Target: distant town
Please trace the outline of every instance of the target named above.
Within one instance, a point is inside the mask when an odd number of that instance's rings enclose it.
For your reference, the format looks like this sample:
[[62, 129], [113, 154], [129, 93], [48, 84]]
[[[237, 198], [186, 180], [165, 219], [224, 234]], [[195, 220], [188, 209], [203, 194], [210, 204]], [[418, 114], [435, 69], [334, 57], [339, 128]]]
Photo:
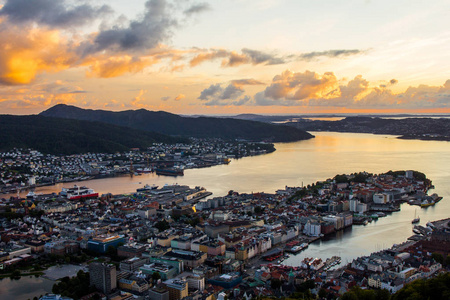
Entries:
[[[88, 187], [76, 186], [64, 189], [58, 194], [29, 193], [26, 198], [15, 197], [3, 198], [0, 202], [1, 221], [0, 276], [15, 278], [29, 275], [42, 276], [56, 281], [53, 287], [54, 295], [44, 295], [42, 299], [248, 299], [270, 297], [322, 298], [333, 299], [354, 292], [355, 285], [366, 289], [383, 289], [394, 294], [414, 280], [434, 277], [449, 268], [450, 236], [450, 219], [429, 223], [425, 226], [414, 226], [414, 234], [406, 242], [365, 257], [360, 257], [345, 266], [338, 254], [325, 260], [318, 258], [305, 258], [299, 266], [283, 265], [285, 259], [306, 249], [311, 242], [351, 226], [361, 226], [399, 210], [401, 202], [424, 207], [437, 205], [442, 198], [435, 194], [427, 195], [433, 184], [423, 173], [415, 171], [391, 171], [383, 174], [358, 173], [337, 175], [333, 178], [299, 187], [286, 187], [273, 193], [256, 193], [246, 194], [233, 191], [220, 197], [213, 197], [205, 188], [178, 185], [146, 186], [126, 194], [116, 195], [108, 194], [100, 195]], [[33, 171], [47, 171], [46, 177], [58, 174], [79, 176], [80, 170], [91, 176], [93, 171], [114, 170], [116, 165], [128, 171], [132, 160], [133, 171], [147, 167], [146, 160], [163, 157], [178, 160], [182, 157], [181, 150], [208, 155], [208, 144], [198, 144], [196, 148], [182, 149], [178, 146], [171, 149], [160, 146], [151, 149], [154, 156], [136, 151], [118, 155], [83, 155], [67, 157], [44, 156], [34, 151], [24, 152], [15, 149], [16, 159], [7, 158], [11, 166], [23, 159]], [[224, 153], [239, 150], [225, 144], [217, 147]], [[239, 152], [243, 155], [256, 154], [261, 148]], [[215, 163], [229, 157], [215, 155], [210, 162]], [[105, 160], [105, 169], [99, 168]]]
[[248, 156], [264, 154], [275, 151], [274, 145], [270, 143], [254, 143], [243, 141], [230, 142], [219, 139], [201, 139], [191, 138], [191, 144], [171, 144], [157, 143], [152, 146], [142, 150], [135, 148], [129, 151], [120, 153], [91, 153], [68, 155], [57, 155], [45, 154], [32, 149], [14, 149], [4, 152], [0, 152], [0, 193], [14, 193], [39, 186], [58, 183], [129, 174], [136, 175], [160, 170], [161, 174], [177, 176], [183, 175], [183, 169], [200, 168], [229, 163], [230, 159], [240, 158]]

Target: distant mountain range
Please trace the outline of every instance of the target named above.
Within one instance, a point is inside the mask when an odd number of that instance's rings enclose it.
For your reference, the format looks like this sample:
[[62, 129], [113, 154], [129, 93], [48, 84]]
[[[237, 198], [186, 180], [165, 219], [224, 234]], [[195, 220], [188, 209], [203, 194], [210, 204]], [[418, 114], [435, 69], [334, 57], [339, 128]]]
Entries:
[[92, 152], [111, 153], [118, 151], [125, 151], [131, 148], [145, 148], [156, 142], [172, 143], [183, 142], [189, 142], [187, 139], [169, 136], [157, 133], [132, 129], [115, 125], [96, 122], [65, 119], [33, 115], [26, 116], [0, 115], [0, 150], [3, 151], [13, 148], [31, 148], [45, 153], [56, 154], [71, 154]]
[[69, 105], [59, 104], [41, 113], [40, 116], [53, 117], [90, 121], [94, 121], [122, 126], [145, 131], [151, 131], [172, 136], [208, 138], [220, 138], [233, 140], [240, 139], [254, 141], [287, 142], [302, 140], [312, 138], [312, 135], [302, 130], [289, 126], [285, 126], [246, 120], [241, 120], [229, 118], [197, 117], [185, 117], [161, 111], [156, 112], [143, 109], [116, 112], [101, 110], [96, 110], [84, 109]]
[[450, 119], [446, 118], [434, 118], [424, 117], [418, 118], [416, 117], [396, 119], [373, 117], [359, 116], [357, 117], [350, 117], [337, 121], [312, 120], [302, 119], [298, 119], [294, 121], [285, 123], [286, 125], [295, 127], [303, 130], [314, 131], [352, 132], [357, 133], [367, 133], [395, 135], [401, 136], [398, 138], [407, 139], [434, 140], [443, 140], [450, 141]]

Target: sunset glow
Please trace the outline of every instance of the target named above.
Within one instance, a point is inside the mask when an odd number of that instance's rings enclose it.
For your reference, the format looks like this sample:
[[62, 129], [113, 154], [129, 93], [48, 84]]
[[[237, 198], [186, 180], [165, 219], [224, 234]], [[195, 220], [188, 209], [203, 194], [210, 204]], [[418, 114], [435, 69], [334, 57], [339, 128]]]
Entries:
[[67, 103], [84, 108], [114, 110], [140, 109], [163, 110], [180, 114], [228, 114], [251, 113], [277, 114], [356, 113], [450, 113], [450, 22], [448, 1], [418, 2], [404, 1], [254, 1], [206, 1], [137, 0], [127, 3], [118, 0], [102, 1], [40, 0], [0, 0], [0, 112], [4, 114], [31, 114], [38, 113], [58, 103]]

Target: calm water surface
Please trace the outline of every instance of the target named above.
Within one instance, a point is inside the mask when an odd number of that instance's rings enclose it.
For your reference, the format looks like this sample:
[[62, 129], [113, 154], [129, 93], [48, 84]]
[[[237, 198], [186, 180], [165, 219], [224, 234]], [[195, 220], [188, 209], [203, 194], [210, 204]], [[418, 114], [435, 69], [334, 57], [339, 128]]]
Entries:
[[[379, 173], [391, 170], [416, 170], [424, 173], [432, 180], [435, 187], [434, 191], [445, 198], [433, 207], [423, 209], [402, 204], [402, 211], [390, 215], [366, 226], [357, 226], [330, 236], [323, 240], [313, 244], [305, 251], [285, 261], [286, 264], [295, 265], [305, 256], [326, 257], [337, 255], [343, 256], [343, 262], [393, 245], [405, 241], [412, 233], [412, 221], [416, 208], [422, 225], [429, 221], [450, 217], [450, 142], [435, 141], [400, 140], [392, 136], [346, 133], [313, 132], [316, 138], [309, 140], [291, 143], [275, 144], [277, 151], [270, 154], [234, 160], [229, 164], [202, 169], [185, 170], [185, 176], [175, 178], [150, 174], [139, 176], [110, 178], [87, 181], [79, 183], [95, 189], [99, 193], [121, 193], [132, 192], [145, 184], [155, 184], [161, 186], [175, 183], [192, 186], [203, 186], [217, 196], [223, 196], [230, 190], [241, 192], [273, 192], [286, 186], [299, 186], [330, 178], [337, 174], [346, 174], [362, 171], [373, 173]], [[63, 186], [72, 186], [72, 183], [39, 188], [36, 192], [59, 192]]]
[[45, 295], [47, 293], [51, 293], [52, 288], [54, 281], [49, 280], [41, 277], [37, 278], [33, 276], [25, 276], [18, 280], [12, 280], [9, 278], [5, 278], [0, 281], [0, 299], [6, 299], [22, 300], [32, 299], [41, 295]]

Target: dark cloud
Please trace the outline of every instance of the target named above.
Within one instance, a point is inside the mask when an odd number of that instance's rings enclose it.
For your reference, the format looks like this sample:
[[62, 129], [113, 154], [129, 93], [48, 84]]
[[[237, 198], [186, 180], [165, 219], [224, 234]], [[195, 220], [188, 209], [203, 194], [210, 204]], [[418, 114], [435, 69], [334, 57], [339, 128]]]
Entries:
[[161, 99], [162, 101], [166, 101], [170, 99], [172, 97], [168, 96], [163, 97]]
[[210, 61], [218, 59], [222, 59], [222, 67], [233, 67], [238, 66], [244, 64], [250, 64], [255, 65], [262, 64], [271, 65], [278, 64], [282, 64], [286, 62], [284, 58], [279, 57], [275, 54], [268, 53], [256, 50], [244, 48], [240, 53], [233, 51], [226, 50], [222, 49], [212, 49], [205, 53], [200, 53], [193, 57], [190, 62], [191, 68], [206, 61]]
[[230, 81], [235, 85], [240, 85], [238, 86], [245, 85], [263, 85], [264, 83], [260, 81], [253, 79], [238, 79], [240, 80], [236, 80]]
[[[111, 28], [102, 30], [98, 33], [92, 41], [83, 43], [79, 50], [83, 55], [87, 55], [103, 51], [116, 52], [129, 52], [140, 53], [148, 51], [157, 47], [160, 43], [167, 42], [173, 35], [173, 31], [181, 25], [176, 15], [179, 13], [181, 8], [167, 0], [148, 0], [145, 4], [144, 12], [142, 17], [131, 21], [124, 26], [116, 25]], [[187, 16], [204, 11], [208, 6], [205, 4], [194, 4], [183, 11]]]
[[244, 93], [243, 87], [232, 84], [229, 84], [223, 91], [221, 95], [220, 94], [220, 99], [224, 100], [229, 99], [235, 99], [237, 98]]
[[243, 105], [248, 103], [251, 99], [250, 97], [246, 96], [238, 100], [237, 99], [245, 93], [243, 86], [248, 85], [259, 85], [263, 84], [263, 83], [254, 79], [240, 79], [238, 80], [233, 80], [224, 88], [219, 84], [212, 85], [202, 91], [198, 99], [208, 101], [203, 104], [208, 106], [217, 105], [233, 105], [238, 106]]
[[266, 53], [261, 51], [244, 48], [243, 47], [242, 52], [242, 53], [249, 57], [252, 63], [255, 64], [260, 64], [264, 63], [268, 65], [282, 64], [286, 62], [284, 59], [273, 54]]
[[196, 4], [185, 10], [184, 13], [185, 15], [190, 16], [194, 14], [200, 13], [202, 12], [210, 9], [210, 5], [207, 3], [198, 3], [200, 4]]
[[399, 82], [397, 81], [399, 80], [393, 79], [391, 79], [390, 82], [391, 85], [393, 85]]
[[116, 26], [99, 32], [93, 42], [85, 43], [82, 47], [83, 54], [90, 54], [106, 50], [114, 52], [129, 51], [135, 51], [148, 50], [156, 47], [161, 42], [172, 36], [172, 29], [178, 25], [177, 21], [170, 12], [170, 8], [168, 4], [165, 0], [148, 0], [145, 5], [145, 11], [142, 19], [131, 21], [128, 26], [122, 27]]
[[214, 96], [222, 91], [222, 86], [221, 88], [220, 84], [214, 84], [216, 85], [211, 85], [211, 86], [203, 90], [198, 98], [198, 99], [203, 100], [207, 100], [211, 97]]
[[7, 16], [9, 21], [16, 23], [23, 23], [34, 22], [54, 27], [60, 27], [64, 28], [74, 26], [78, 26], [86, 24], [106, 14], [112, 13], [112, 9], [108, 5], [98, 6], [93, 6], [86, 4], [71, 6], [68, 5], [68, 1], [62, 0], [7, 0], [0, 12], [0, 16]]
[[318, 52], [314, 52], [304, 53], [300, 55], [300, 59], [309, 60], [311, 60], [317, 57], [321, 57], [323, 56], [330, 57], [334, 57], [347, 56], [359, 54], [363, 52], [363, 51], [357, 49], [349, 50], [342, 49], [340, 50], [330, 50]]

